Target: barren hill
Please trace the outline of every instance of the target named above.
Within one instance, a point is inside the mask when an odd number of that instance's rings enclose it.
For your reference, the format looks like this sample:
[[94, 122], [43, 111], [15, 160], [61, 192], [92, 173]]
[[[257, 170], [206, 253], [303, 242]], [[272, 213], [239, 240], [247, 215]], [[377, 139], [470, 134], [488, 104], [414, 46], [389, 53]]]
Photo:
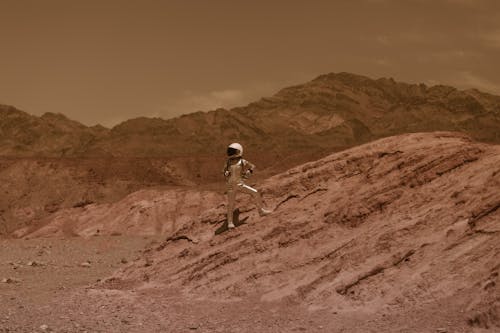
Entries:
[[[249, 299], [307, 305], [311, 310], [320, 309], [330, 314], [331, 332], [335, 327], [335, 314], [346, 315], [365, 314], [364, 327], [377, 327], [383, 331], [409, 330], [415, 332], [434, 331], [436, 322], [445, 318], [453, 331], [464, 332], [468, 327], [500, 329], [500, 223], [500, 146], [472, 142], [468, 137], [446, 132], [409, 134], [382, 139], [302, 165], [268, 179], [262, 185], [266, 202], [276, 209], [272, 215], [259, 219], [254, 208], [243, 200], [242, 218], [248, 217], [247, 224], [217, 236], [213, 233], [225, 217], [220, 194], [173, 192], [156, 193], [139, 192], [115, 204], [117, 208], [95, 205], [69, 210], [33, 229], [20, 231], [26, 237], [62, 235], [61, 231], [83, 235], [100, 234], [149, 232], [154, 229], [165, 235], [165, 241], [149, 247], [139, 259], [95, 287], [101, 289], [139, 290], [149, 284], [166, 290], [177, 289], [195, 297], [204, 296], [213, 299]], [[126, 224], [117, 223], [103, 215], [103, 210], [129, 217]], [[175, 210], [167, 199], [177, 195], [189, 199]], [[394, 324], [398, 319], [401, 326], [383, 326], [382, 322]]]

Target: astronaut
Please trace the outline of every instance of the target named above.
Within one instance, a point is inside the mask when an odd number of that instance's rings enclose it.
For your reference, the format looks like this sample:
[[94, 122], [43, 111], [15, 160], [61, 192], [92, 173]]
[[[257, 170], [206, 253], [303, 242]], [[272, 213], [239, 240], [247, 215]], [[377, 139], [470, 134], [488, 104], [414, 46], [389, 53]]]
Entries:
[[228, 146], [227, 151], [228, 158], [223, 172], [226, 179], [228, 200], [227, 209], [227, 214], [228, 228], [231, 229], [235, 227], [233, 220], [233, 212], [235, 203], [236, 195], [238, 191], [248, 194], [252, 196], [260, 216], [264, 216], [270, 214], [270, 210], [264, 208], [262, 198], [259, 191], [245, 184], [244, 180], [248, 178], [253, 172], [255, 166], [242, 158], [243, 152], [243, 147], [238, 143], [233, 143]]

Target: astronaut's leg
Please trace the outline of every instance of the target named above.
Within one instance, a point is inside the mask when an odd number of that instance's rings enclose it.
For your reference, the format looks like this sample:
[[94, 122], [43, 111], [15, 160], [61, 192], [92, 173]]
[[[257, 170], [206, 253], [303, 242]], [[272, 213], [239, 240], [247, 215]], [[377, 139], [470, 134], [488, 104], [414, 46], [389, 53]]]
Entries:
[[227, 189], [227, 200], [228, 198], [227, 207], [227, 216], [228, 228], [234, 228], [235, 226], [233, 222], [233, 214], [235, 203], [236, 194], [236, 190], [231, 186], [230, 185]]
[[247, 185], [243, 184], [238, 184], [238, 189], [242, 192], [251, 195], [258, 210], [260, 216], [264, 216], [269, 214], [272, 212], [271, 211], [264, 208], [262, 197], [259, 191]]

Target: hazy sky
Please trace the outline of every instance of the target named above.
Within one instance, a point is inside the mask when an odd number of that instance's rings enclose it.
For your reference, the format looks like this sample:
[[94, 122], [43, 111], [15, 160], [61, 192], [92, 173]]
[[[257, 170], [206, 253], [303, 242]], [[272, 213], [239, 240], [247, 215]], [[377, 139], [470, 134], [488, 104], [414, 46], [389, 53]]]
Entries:
[[473, 87], [500, 95], [500, 0], [362, 0], [288, 1], [198, 0], [161, 1], [144, 0], [0, 0], [0, 103], [11, 105], [38, 116], [46, 112], [58, 112], [89, 125], [100, 123], [109, 127], [129, 118], [141, 116], [157, 116], [168, 118], [184, 113], [246, 104], [263, 96], [271, 95], [283, 87], [308, 81], [321, 74], [346, 71], [373, 77], [392, 77], [399, 81], [449, 84], [462, 88]]

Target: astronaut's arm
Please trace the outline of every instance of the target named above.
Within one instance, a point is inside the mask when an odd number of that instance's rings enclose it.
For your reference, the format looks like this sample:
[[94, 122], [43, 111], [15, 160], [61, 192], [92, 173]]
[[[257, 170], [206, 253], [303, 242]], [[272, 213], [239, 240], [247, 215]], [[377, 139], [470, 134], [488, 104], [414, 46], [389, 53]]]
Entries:
[[245, 161], [245, 176], [248, 177], [253, 174], [254, 168], [255, 170], [255, 165], [249, 162], [250, 161]]
[[255, 169], [255, 165], [249, 162], [248, 163], [248, 169], [252, 174], [254, 170]]
[[225, 164], [223, 169], [222, 172], [225, 178], [226, 176], [226, 178], [229, 177], [230, 173], [230, 171], [228, 169], [227, 164]]

